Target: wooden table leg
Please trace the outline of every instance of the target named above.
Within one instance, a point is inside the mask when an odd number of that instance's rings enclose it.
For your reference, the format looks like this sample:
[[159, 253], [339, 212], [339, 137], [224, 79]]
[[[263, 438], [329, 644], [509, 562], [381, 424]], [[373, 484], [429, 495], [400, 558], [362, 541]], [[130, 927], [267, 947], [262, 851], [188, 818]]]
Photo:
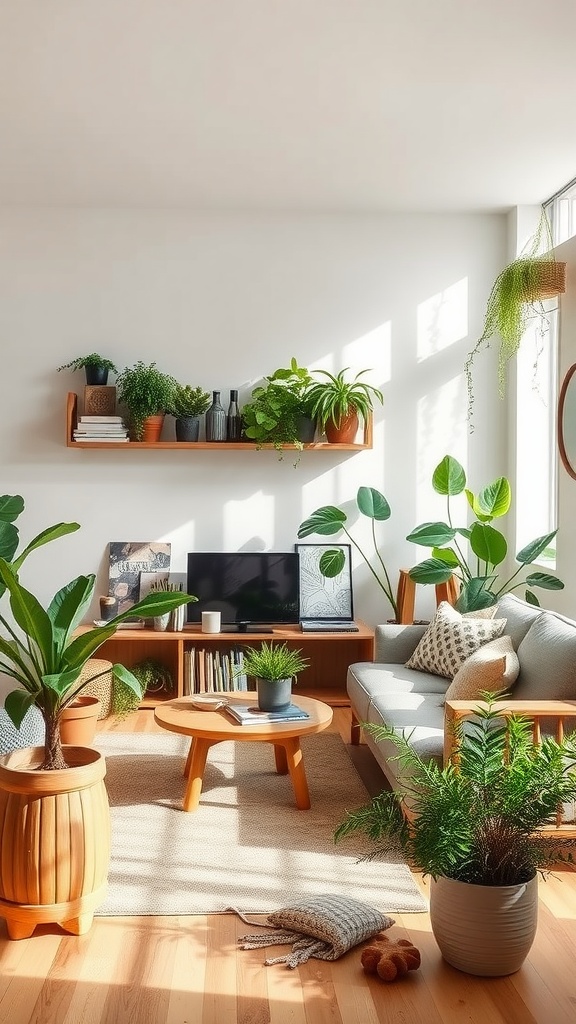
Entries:
[[213, 744], [210, 740], [195, 737], [188, 757], [187, 766], [188, 772], [186, 788], [183, 803], [183, 809], [188, 812], [196, 810], [198, 806], [202, 787], [203, 777], [208, 751]]
[[276, 770], [278, 774], [285, 775], [289, 773], [288, 765], [285, 748], [278, 744], [274, 744], [274, 750]]
[[187, 778], [189, 777], [190, 770], [192, 762], [194, 745], [195, 743], [195, 738], [192, 738], [183, 773], [184, 777]]
[[287, 738], [281, 745], [285, 753], [286, 760], [293, 786], [297, 808], [302, 810], [309, 809], [311, 805], [308, 786], [303, 761], [303, 756], [298, 736], [293, 738]]

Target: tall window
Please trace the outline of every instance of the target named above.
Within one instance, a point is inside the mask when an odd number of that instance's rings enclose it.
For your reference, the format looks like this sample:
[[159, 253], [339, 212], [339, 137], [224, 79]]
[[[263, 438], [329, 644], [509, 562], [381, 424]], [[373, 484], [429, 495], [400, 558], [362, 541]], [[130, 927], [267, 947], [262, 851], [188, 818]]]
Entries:
[[548, 217], [551, 228], [553, 244], [557, 245], [576, 234], [576, 178], [544, 203], [544, 209]]

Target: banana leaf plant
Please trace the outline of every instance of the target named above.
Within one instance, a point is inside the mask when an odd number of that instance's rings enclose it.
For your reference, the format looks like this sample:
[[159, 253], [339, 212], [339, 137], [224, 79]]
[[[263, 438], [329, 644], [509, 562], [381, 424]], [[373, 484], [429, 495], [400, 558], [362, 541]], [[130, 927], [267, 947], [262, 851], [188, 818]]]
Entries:
[[[519, 564], [508, 578], [503, 579], [497, 569], [506, 560], [508, 548], [505, 536], [492, 525], [493, 520], [505, 516], [510, 509], [512, 498], [510, 483], [505, 477], [500, 477], [475, 494], [467, 488], [465, 471], [456, 459], [446, 455], [433, 472], [432, 484], [435, 491], [446, 497], [447, 522], [427, 522], [415, 528], [407, 537], [409, 542], [432, 548], [431, 557], [415, 565], [408, 574], [416, 583], [433, 585], [448, 581], [453, 574], [459, 582], [459, 595], [455, 607], [462, 612], [479, 610], [494, 605], [503, 594], [525, 586], [525, 600], [539, 607], [539, 601], [532, 588], [560, 591], [565, 585], [557, 576], [535, 570], [523, 578], [519, 578], [521, 572], [546, 552], [556, 534], [556, 530], [536, 538], [520, 550], [514, 557]], [[454, 526], [450, 499], [464, 493], [474, 516], [473, 522], [465, 526]]]
[[[319, 508], [302, 522], [298, 530], [298, 538], [304, 538], [314, 534], [329, 536], [343, 532], [362, 557], [371, 573], [392, 607], [395, 620], [398, 614], [396, 600], [391, 586], [389, 574], [378, 545], [375, 523], [387, 521], [391, 515], [390, 505], [384, 495], [374, 488], [363, 486], [358, 489], [356, 497], [356, 506], [361, 514], [371, 520], [371, 535], [373, 555], [368, 555], [353, 537], [347, 525], [348, 517], [344, 509], [334, 506], [324, 506]], [[336, 576], [344, 569], [345, 555], [341, 548], [327, 549], [320, 557], [319, 568], [323, 576], [330, 579]]]
[[[39, 602], [19, 581], [16, 565], [0, 557], [0, 580], [3, 591], [8, 591], [14, 625], [0, 612], [0, 625], [10, 639], [0, 636], [0, 671], [13, 678], [19, 687], [8, 694], [5, 701], [5, 710], [17, 729], [32, 704], [40, 710], [46, 726], [43, 769], [56, 770], [68, 767], [60, 735], [60, 719], [62, 713], [88, 684], [103, 673], [96, 673], [82, 683], [78, 682], [83, 667], [105, 641], [114, 635], [120, 622], [135, 615], [150, 617], [162, 614], [197, 598], [180, 592], [154, 592], [101, 627], [95, 627], [76, 635], [75, 631], [89, 611], [95, 588], [95, 575], [79, 576], [57, 592], [45, 610]], [[141, 690], [138, 681], [125, 666], [115, 664], [112, 669], [113, 675], [140, 696]], [[59, 524], [71, 526], [78, 528], [77, 524]]]

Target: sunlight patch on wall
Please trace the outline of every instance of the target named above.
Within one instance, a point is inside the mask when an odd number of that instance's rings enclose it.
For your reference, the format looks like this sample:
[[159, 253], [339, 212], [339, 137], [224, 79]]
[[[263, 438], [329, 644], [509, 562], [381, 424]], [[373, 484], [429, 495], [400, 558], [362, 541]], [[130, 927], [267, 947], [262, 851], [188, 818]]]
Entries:
[[222, 551], [242, 551], [273, 550], [278, 548], [274, 520], [275, 498], [260, 491], [254, 493], [242, 501], [227, 501], [223, 509], [223, 534]]
[[350, 375], [346, 374], [346, 379], [353, 377], [355, 373], [368, 368], [371, 372], [364, 375], [361, 379], [378, 387], [382, 386], [391, 380], [391, 322], [387, 321], [372, 330], [354, 340], [347, 343], [342, 346], [340, 355], [334, 352], [328, 353], [309, 367], [311, 369], [325, 369], [335, 374], [346, 367], [350, 367]]
[[468, 425], [462, 413], [465, 400], [465, 386], [462, 375], [460, 374], [428, 393], [419, 400], [417, 408], [417, 419], [416, 468], [418, 484], [416, 502], [416, 523], [446, 518], [446, 499], [434, 492], [431, 483], [433, 471], [445, 455], [450, 455], [457, 459], [466, 469], [468, 445]]
[[464, 278], [419, 304], [417, 310], [417, 360], [420, 362], [438, 353], [466, 337], [468, 333], [468, 278]]

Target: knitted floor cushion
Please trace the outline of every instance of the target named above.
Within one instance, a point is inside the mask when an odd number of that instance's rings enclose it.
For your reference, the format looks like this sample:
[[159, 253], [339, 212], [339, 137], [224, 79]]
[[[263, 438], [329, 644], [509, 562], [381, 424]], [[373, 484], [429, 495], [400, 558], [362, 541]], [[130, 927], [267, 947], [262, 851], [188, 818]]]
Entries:
[[245, 916], [234, 908], [230, 908], [246, 923], [266, 927], [270, 925], [277, 926], [280, 930], [259, 934], [251, 934], [240, 937], [238, 941], [242, 949], [288, 944], [292, 945], [292, 951], [282, 956], [266, 959], [265, 966], [281, 963], [292, 969], [305, 962], [311, 957], [328, 961], [336, 960], [354, 946], [393, 925], [395, 920], [356, 899], [334, 895], [325, 895], [317, 897], [311, 897], [269, 915], [265, 924]]
[[44, 721], [38, 708], [34, 706], [29, 709], [24, 718], [19, 729], [16, 729], [4, 708], [0, 708], [0, 755], [7, 754], [18, 749], [44, 745], [45, 731]]

